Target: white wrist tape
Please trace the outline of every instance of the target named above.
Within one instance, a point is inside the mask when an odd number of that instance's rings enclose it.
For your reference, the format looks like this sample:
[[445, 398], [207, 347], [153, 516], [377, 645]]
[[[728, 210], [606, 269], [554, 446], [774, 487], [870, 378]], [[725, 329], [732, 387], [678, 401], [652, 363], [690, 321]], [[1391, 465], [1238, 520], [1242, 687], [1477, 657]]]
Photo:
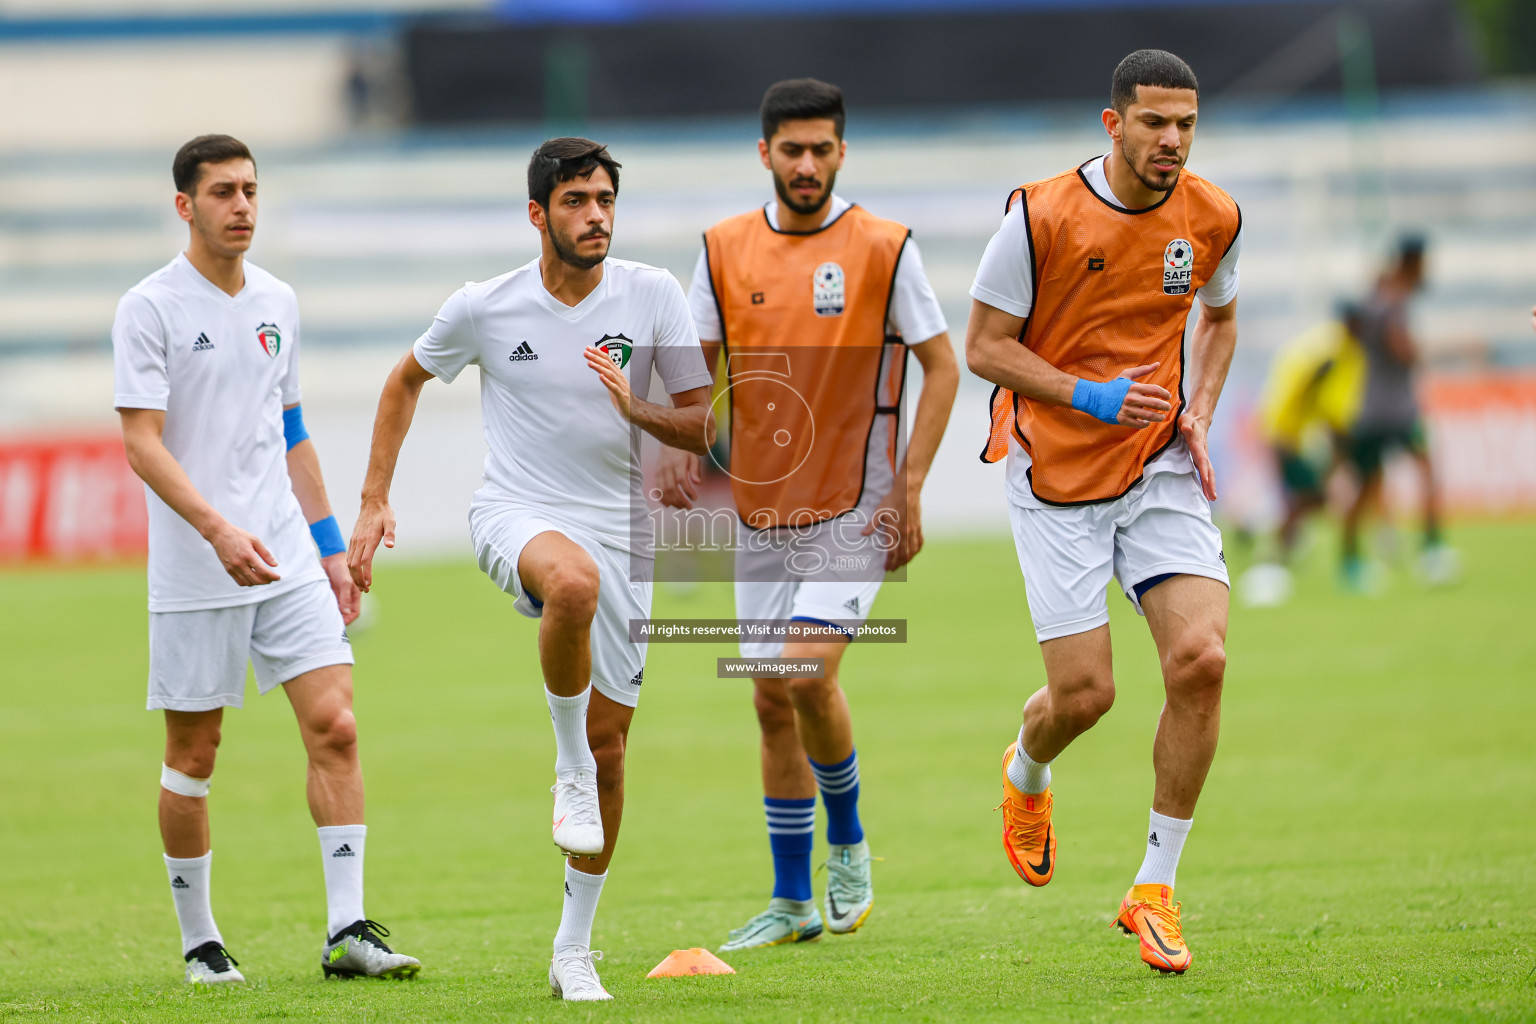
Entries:
[[161, 787], [173, 793], [194, 798], [204, 798], [208, 796], [211, 780], [193, 778], [162, 764]]

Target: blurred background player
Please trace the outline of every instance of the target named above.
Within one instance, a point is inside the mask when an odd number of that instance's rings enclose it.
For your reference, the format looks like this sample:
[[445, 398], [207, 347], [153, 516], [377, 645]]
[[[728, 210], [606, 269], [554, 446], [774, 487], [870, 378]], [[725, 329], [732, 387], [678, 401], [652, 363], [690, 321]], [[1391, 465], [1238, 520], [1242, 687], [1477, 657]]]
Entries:
[[1387, 455], [1400, 449], [1412, 458], [1420, 479], [1423, 538], [1420, 567], [1427, 581], [1441, 585], [1454, 582], [1460, 572], [1455, 551], [1443, 542], [1438, 490], [1415, 387], [1420, 354], [1409, 327], [1409, 304], [1425, 283], [1425, 240], [1422, 236], [1409, 234], [1399, 239], [1394, 256], [1361, 309], [1359, 340], [1366, 359], [1365, 381], [1358, 414], [1350, 427], [1345, 450], [1358, 476], [1358, 491], [1343, 520], [1343, 580], [1350, 589], [1369, 590], [1373, 586], [1359, 544], [1361, 522], [1370, 510], [1381, 503], [1384, 463]]
[[[525, 616], [540, 619], [539, 654], [557, 744], [552, 839], [567, 855], [564, 908], [549, 971], [551, 989], [568, 1001], [610, 1000], [594, 968], [591, 929], [623, 815], [624, 747], [643, 679], [646, 645], [629, 642], [629, 622], [650, 617], [652, 584], [644, 571], [652, 543], [641, 527], [631, 455], [632, 426], [685, 450], [703, 454], [713, 439], [707, 373], [684, 295], [671, 274], [647, 265], [608, 258], [621, 167], [600, 143], [569, 137], [548, 140], [535, 151], [528, 167], [528, 218], [541, 235], [541, 256], [517, 270], [455, 292], [387, 379], [380, 399], [361, 509], [348, 554], [354, 579], [365, 592], [372, 586], [372, 560], [380, 543], [393, 548], [396, 520], [388, 500], [394, 469], [422, 388], [433, 376], [450, 383], [471, 363], [480, 367], [486, 458], [484, 481], [471, 506], [471, 535], [480, 567]], [[645, 400], [654, 367], [673, 399], [671, 408]]]
[[[1029, 885], [1044, 886], [1054, 873], [1057, 838], [1052, 823], [1051, 763], [1075, 737], [1093, 726], [1115, 700], [1105, 587], [1113, 577], [1147, 621], [1158, 649], [1167, 693], [1153, 748], [1156, 783], [1144, 861], [1115, 919], [1120, 928], [1139, 937], [1142, 960], [1159, 971], [1184, 972], [1191, 962], [1173, 895], [1177, 863], [1217, 744], [1229, 594], [1221, 536], [1209, 512], [1217, 494], [1206, 436], [1235, 346], [1241, 214], [1227, 193], [1184, 169], [1196, 127], [1199, 83], [1185, 61], [1162, 50], [1130, 53], [1113, 72], [1110, 107], [1101, 114], [1112, 150], [1065, 173], [1015, 189], [1001, 227], [986, 249], [975, 279], [966, 351], [971, 370], [993, 383], [993, 430], [982, 458], [990, 462], [1008, 456], [1006, 485], [1016, 545], [1048, 681], [1024, 707], [1024, 725], [1003, 755], [1003, 846], [1013, 868]], [[1197, 295], [1202, 311], [1190, 333], [1190, 398], [1185, 405], [1185, 323]]]
[[[870, 851], [858, 814], [860, 775], [848, 704], [837, 675], [848, 639], [869, 614], [886, 572], [904, 566], [922, 547], [920, 492], [948, 420], [959, 377], [945, 321], [907, 227], [869, 213], [833, 192], [846, 153], [844, 100], [840, 89], [812, 78], [777, 82], [763, 96], [759, 156], [773, 178], [777, 201], [720, 222], [706, 233], [688, 298], [710, 367], [724, 344], [732, 388], [730, 454], [733, 496], [742, 527], [757, 535], [737, 550], [735, 596], [738, 619], [791, 620], [824, 627], [814, 640], [741, 644], [744, 658], [824, 659], [822, 678], [756, 678], [753, 697], [760, 728], [765, 812], [776, 877], [769, 907], [732, 932], [722, 951], [815, 940], [825, 925], [813, 899], [811, 862], [816, 794], [820, 789], [827, 813], [826, 930], [851, 933], [865, 922], [873, 903]], [[658, 477], [666, 503], [691, 508], [701, 481], [699, 458], [665, 451]], [[899, 436], [907, 348], [924, 369], [910, 441]], [[804, 400], [802, 418], [785, 417], [784, 386], [769, 377], [743, 374], [776, 354], [788, 368], [788, 383]], [[818, 554], [814, 570], [790, 564], [812, 550]]]
[[177, 213], [189, 226], [188, 249], [123, 296], [114, 322], [115, 399], [129, 462], [145, 483], [149, 514], [150, 708], [164, 709], [167, 735], [159, 804], [160, 828], [190, 983], [213, 984], [244, 981], [211, 915], [211, 857], [207, 800], [225, 707], [241, 707], [248, 659], [262, 694], [281, 684], [294, 709], [308, 757], [308, 802], [319, 836], [328, 903], [328, 930], [320, 961], [325, 975], [414, 977], [421, 964], [384, 944], [387, 931], [363, 911], [364, 793], [352, 706], [352, 653], [344, 626], [357, 617], [358, 592], [348, 575], [341, 534], [326, 497], [318, 457], [302, 421], [298, 367], [298, 307], [293, 288], [243, 259], [256, 229], [257, 169], [247, 146], [227, 135], [206, 135], [184, 144], [173, 161]]
[[1346, 432], [1358, 410], [1366, 363], [1358, 341], [1361, 313], [1357, 303], [1340, 302], [1335, 316], [1285, 343], [1275, 354], [1266, 378], [1258, 409], [1260, 430], [1274, 457], [1283, 501], [1283, 516], [1276, 533], [1274, 548], [1242, 575], [1240, 592], [1247, 603], [1257, 606], [1279, 605], [1289, 596], [1291, 585], [1289, 566], [1300, 529], [1309, 514], [1326, 506], [1327, 482], [1338, 459]]

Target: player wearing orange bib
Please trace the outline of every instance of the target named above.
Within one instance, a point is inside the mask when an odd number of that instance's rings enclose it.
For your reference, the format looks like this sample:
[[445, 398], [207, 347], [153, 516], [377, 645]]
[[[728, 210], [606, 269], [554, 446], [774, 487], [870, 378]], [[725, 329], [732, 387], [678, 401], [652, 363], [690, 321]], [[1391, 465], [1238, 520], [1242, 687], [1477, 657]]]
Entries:
[[[1156, 783], [1144, 861], [1116, 919], [1120, 928], [1139, 937], [1142, 960], [1157, 970], [1182, 973], [1191, 963], [1173, 894], [1177, 863], [1217, 743], [1229, 586], [1220, 536], [1208, 508], [1216, 493], [1206, 436], [1234, 349], [1240, 213], [1228, 194], [1185, 169], [1197, 119], [1198, 83], [1187, 63], [1164, 51], [1142, 50], [1129, 55], [1114, 71], [1110, 108], [1101, 114], [1112, 148], [1069, 172], [1018, 188], [977, 272], [967, 339], [969, 368], [996, 385], [985, 462], [1006, 458], [1009, 511], [1048, 682], [1025, 703], [1023, 727], [1003, 757], [1003, 846], [1014, 869], [1029, 885], [1044, 886], [1054, 874], [1057, 838], [1052, 822], [1051, 761], [1109, 710], [1114, 698], [1106, 587], [1113, 577], [1149, 623], [1162, 666], [1167, 696], [1152, 749]], [[1197, 296], [1202, 301], [1185, 361], [1187, 320]]]
[[[776, 874], [770, 907], [732, 932], [723, 950], [814, 940], [824, 932], [849, 933], [865, 923], [873, 903], [869, 847], [857, 812], [860, 778], [848, 705], [837, 672], [849, 639], [868, 616], [887, 570], [902, 567], [922, 546], [919, 493], [947, 422], [958, 382], [958, 370], [943, 316], [907, 228], [838, 197], [832, 190], [845, 153], [843, 98], [838, 88], [809, 78], [776, 83], [763, 98], [760, 158], [774, 176], [777, 201], [720, 222], [707, 232], [689, 298], [709, 366], [724, 346], [730, 385], [730, 473], [740, 536], [735, 565], [736, 614], [742, 620], [796, 621], [803, 637], [741, 644], [741, 655], [752, 658], [823, 659], [822, 678], [756, 678], [754, 698], [760, 729], [765, 812]], [[697, 496], [700, 460], [671, 451], [661, 466], [663, 501], [687, 508]], [[811, 859], [817, 790], [827, 811], [826, 923], [813, 901]], [[905, 356], [910, 347], [925, 374], [909, 440], [901, 431]]]

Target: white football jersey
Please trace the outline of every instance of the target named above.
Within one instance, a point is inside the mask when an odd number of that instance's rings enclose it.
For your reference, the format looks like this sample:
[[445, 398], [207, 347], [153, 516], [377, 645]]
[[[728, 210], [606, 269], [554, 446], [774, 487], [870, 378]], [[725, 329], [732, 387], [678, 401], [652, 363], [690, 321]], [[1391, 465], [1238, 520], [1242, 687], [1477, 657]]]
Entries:
[[131, 289], [119, 303], [112, 332], [116, 407], [164, 410], [163, 441], [201, 495], [232, 524], [258, 537], [278, 561], [279, 581], [260, 587], [240, 587], [229, 577], [212, 548], [196, 530], [146, 486], [149, 527], [149, 610], [168, 612], [235, 606], [262, 601], [301, 583], [325, 578], [288, 475], [282, 409], [300, 400], [297, 357], [299, 326], [297, 298], [290, 286], [246, 261], [244, 289], [234, 297], [220, 290], [181, 255]]
[[483, 485], [474, 495], [474, 508], [492, 503], [544, 510], [591, 532], [604, 543], [640, 555], [650, 548], [631, 427], [618, 413], [597, 373], [586, 364], [583, 350], [598, 345], [624, 370], [636, 397], [647, 400], [653, 366], [670, 395], [712, 384], [681, 287], [668, 272], [645, 264], [609, 258], [599, 285], [575, 307], [566, 306], [544, 288], [537, 260], [488, 282], [467, 284], [450, 297], [414, 347], [415, 358], [426, 371], [449, 383], [470, 363], [480, 367], [483, 429], [488, 448]]

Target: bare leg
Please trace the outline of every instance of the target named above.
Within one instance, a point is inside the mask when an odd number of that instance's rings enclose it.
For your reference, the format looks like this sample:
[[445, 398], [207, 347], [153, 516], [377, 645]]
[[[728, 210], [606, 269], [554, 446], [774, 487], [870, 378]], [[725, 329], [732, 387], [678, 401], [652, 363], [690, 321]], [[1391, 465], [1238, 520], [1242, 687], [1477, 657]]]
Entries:
[[777, 678], [754, 679], [754, 702], [761, 733], [761, 769], [764, 796], [776, 799], [811, 799], [816, 796], [817, 787], [799, 735], [795, 709], [790, 699], [784, 680]]
[[1156, 777], [1153, 811], [1177, 819], [1191, 818], [1216, 750], [1220, 723], [1220, 705], [1226, 661], [1224, 647], [1228, 615], [1229, 589], [1217, 580], [1180, 574], [1148, 591], [1141, 601], [1158, 651], [1165, 682], [1166, 699], [1155, 738], [1153, 758]]
[[613, 855], [622, 819], [624, 799], [624, 773], [627, 736], [635, 709], [615, 702], [594, 688], [590, 698], [587, 722], [588, 739], [597, 764], [597, 778], [600, 810], [605, 844], [602, 853], [595, 859], [572, 857], [568, 863], [578, 871], [589, 874], [601, 874], [606, 872]]
[[351, 666], [343, 664], [315, 669], [285, 683], [283, 688], [294, 710], [308, 758], [307, 795], [311, 815], [317, 826], [364, 824], [364, 785], [358, 756], [356, 722], [352, 706], [353, 691]]
[[1347, 562], [1359, 558], [1359, 538], [1360, 526], [1364, 517], [1379, 498], [1382, 482], [1382, 475], [1379, 469], [1362, 479], [1354, 500], [1346, 511], [1343, 522], [1343, 554]]
[[[839, 639], [786, 643], [783, 650], [783, 658], [805, 660], [819, 658], [824, 660], [824, 676], [820, 678], [796, 678], [784, 680], [784, 689], [794, 710], [799, 741], [801, 766], [809, 773], [804, 757], [825, 765], [836, 764], [848, 758], [854, 751], [850, 713], [846, 698], [838, 683], [838, 669], [848, 641]], [[816, 795], [813, 778], [807, 795]]]
[[[164, 711], [167, 736], [164, 763], [176, 771], [195, 779], [209, 779], [213, 773], [220, 738], [223, 708], [200, 712]], [[199, 858], [210, 851], [210, 832], [206, 798], [183, 796], [162, 788], [159, 795], [159, 825], [165, 852], [175, 859]]]
[[1109, 626], [1105, 625], [1086, 632], [1044, 641], [1040, 644], [1048, 683], [1033, 694], [1024, 707], [1024, 752], [1035, 762], [1053, 761], [1077, 736], [1091, 728], [1111, 707], [1115, 696]]
[[600, 574], [591, 557], [575, 542], [554, 530], [536, 535], [523, 549], [518, 560], [518, 575], [527, 591], [544, 604], [539, 630], [539, 651], [546, 689], [557, 697], [576, 697], [588, 688], [591, 674], [590, 627], [597, 608]]
[[1422, 487], [1424, 536], [1426, 545], [1432, 545], [1439, 542], [1441, 535], [1441, 513], [1438, 489], [1431, 458], [1427, 451], [1413, 450], [1412, 455], [1421, 475]]

